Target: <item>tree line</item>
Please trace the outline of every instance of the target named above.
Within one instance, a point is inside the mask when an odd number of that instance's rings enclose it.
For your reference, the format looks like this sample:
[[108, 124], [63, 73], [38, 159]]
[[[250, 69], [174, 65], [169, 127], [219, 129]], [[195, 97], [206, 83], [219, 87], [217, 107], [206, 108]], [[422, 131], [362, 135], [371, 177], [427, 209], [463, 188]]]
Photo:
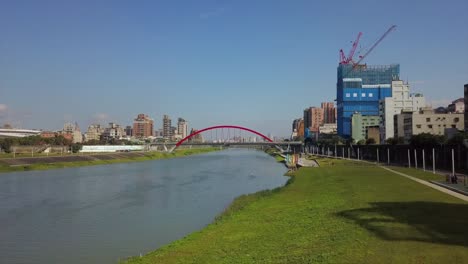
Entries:
[[[465, 139], [468, 139], [468, 134], [461, 131], [449, 139], [443, 135], [435, 135], [427, 133], [423, 133], [416, 135], [412, 135], [409, 140], [408, 144], [415, 147], [428, 147], [438, 145], [458, 145], [463, 144]], [[303, 141], [307, 144], [322, 146], [347, 145], [373, 145], [377, 142], [372, 138], [365, 140], [356, 141], [352, 138], [345, 139], [337, 135], [331, 135], [331, 136], [320, 138], [316, 140], [309, 138], [303, 138], [297, 137], [292, 140], [299, 141]], [[397, 137], [395, 138], [390, 138], [386, 140], [385, 145], [403, 145], [407, 144], [403, 137]]]

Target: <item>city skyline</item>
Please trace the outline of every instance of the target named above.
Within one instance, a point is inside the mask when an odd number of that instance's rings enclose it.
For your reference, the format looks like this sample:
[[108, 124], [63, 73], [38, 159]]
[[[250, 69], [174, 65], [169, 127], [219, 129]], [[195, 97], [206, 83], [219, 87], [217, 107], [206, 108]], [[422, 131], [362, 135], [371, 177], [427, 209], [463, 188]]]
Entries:
[[[433, 107], [447, 105], [452, 101], [463, 96], [463, 85], [468, 82], [468, 34], [463, 20], [468, 4], [466, 1], [453, 1], [450, 6], [433, 0], [423, 4], [396, 2], [341, 4], [347, 8], [337, 8], [336, 4], [295, 3], [205, 2], [181, 7], [172, 3], [114, 3], [111, 7], [103, 3], [64, 3], [57, 0], [43, 3], [30, 2], [27, 6], [15, 2], [2, 3], [0, 8], [0, 28], [3, 32], [0, 44], [0, 125], [8, 122], [24, 128], [60, 129], [65, 122], [77, 122], [83, 128], [97, 122], [103, 124], [115, 122], [122, 125], [131, 125], [134, 116], [144, 112], [155, 119], [155, 128], [162, 127], [162, 116], [183, 117], [190, 121], [191, 126], [199, 129], [213, 125], [233, 124], [280, 136], [289, 136], [291, 120], [300, 117], [303, 109], [336, 99], [336, 69], [338, 65], [338, 49], [347, 51], [358, 32], [363, 32], [362, 47], [369, 47], [390, 25], [397, 24], [397, 29], [364, 61], [370, 65], [400, 63], [402, 80], [409, 81], [412, 92], [422, 92]], [[366, 5], [366, 16], [354, 16]]]

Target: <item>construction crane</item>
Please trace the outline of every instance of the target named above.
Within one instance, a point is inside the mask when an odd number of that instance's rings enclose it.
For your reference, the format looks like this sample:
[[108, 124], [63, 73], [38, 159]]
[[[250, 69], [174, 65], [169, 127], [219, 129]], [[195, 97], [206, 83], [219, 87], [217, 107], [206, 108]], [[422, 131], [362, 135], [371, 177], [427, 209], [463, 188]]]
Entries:
[[351, 49], [347, 57], [345, 55], [343, 49], [340, 49], [340, 64], [350, 64], [350, 63], [354, 64], [353, 59], [354, 54], [358, 45], [361, 35], [362, 37], [362, 32], [359, 32], [356, 39], [353, 44]]
[[355, 68], [363, 61], [366, 56], [370, 54], [370, 53], [386, 36], [394, 30], [396, 29], [396, 25], [392, 25], [369, 49], [364, 55], [360, 56], [359, 55], [359, 60], [355, 63], [353, 63], [353, 68]]

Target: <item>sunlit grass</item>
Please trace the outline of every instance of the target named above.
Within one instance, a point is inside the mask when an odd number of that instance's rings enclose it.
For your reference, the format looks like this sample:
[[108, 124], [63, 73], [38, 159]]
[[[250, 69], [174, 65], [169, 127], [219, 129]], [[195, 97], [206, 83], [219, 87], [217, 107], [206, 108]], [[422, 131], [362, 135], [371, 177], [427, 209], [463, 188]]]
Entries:
[[353, 161], [317, 158], [322, 167], [315, 168], [300, 168], [287, 186], [282, 188], [239, 197], [214, 222], [203, 229], [146, 255], [129, 259], [127, 263], [465, 263], [468, 259], [468, 204], [460, 200], [390, 172], [371, 164]]

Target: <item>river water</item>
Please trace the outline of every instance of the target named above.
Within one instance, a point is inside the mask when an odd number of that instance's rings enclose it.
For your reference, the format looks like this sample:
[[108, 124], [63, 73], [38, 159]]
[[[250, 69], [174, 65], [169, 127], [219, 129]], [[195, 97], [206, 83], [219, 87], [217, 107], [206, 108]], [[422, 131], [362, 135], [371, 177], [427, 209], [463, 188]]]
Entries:
[[228, 149], [228, 150], [173, 159], [40, 171], [23, 172], [0, 174], [0, 263], [117, 263], [119, 259], [148, 252], [206, 226], [238, 196], [284, 185], [287, 179], [284, 175], [286, 168], [271, 157], [260, 151], [241, 149]]

